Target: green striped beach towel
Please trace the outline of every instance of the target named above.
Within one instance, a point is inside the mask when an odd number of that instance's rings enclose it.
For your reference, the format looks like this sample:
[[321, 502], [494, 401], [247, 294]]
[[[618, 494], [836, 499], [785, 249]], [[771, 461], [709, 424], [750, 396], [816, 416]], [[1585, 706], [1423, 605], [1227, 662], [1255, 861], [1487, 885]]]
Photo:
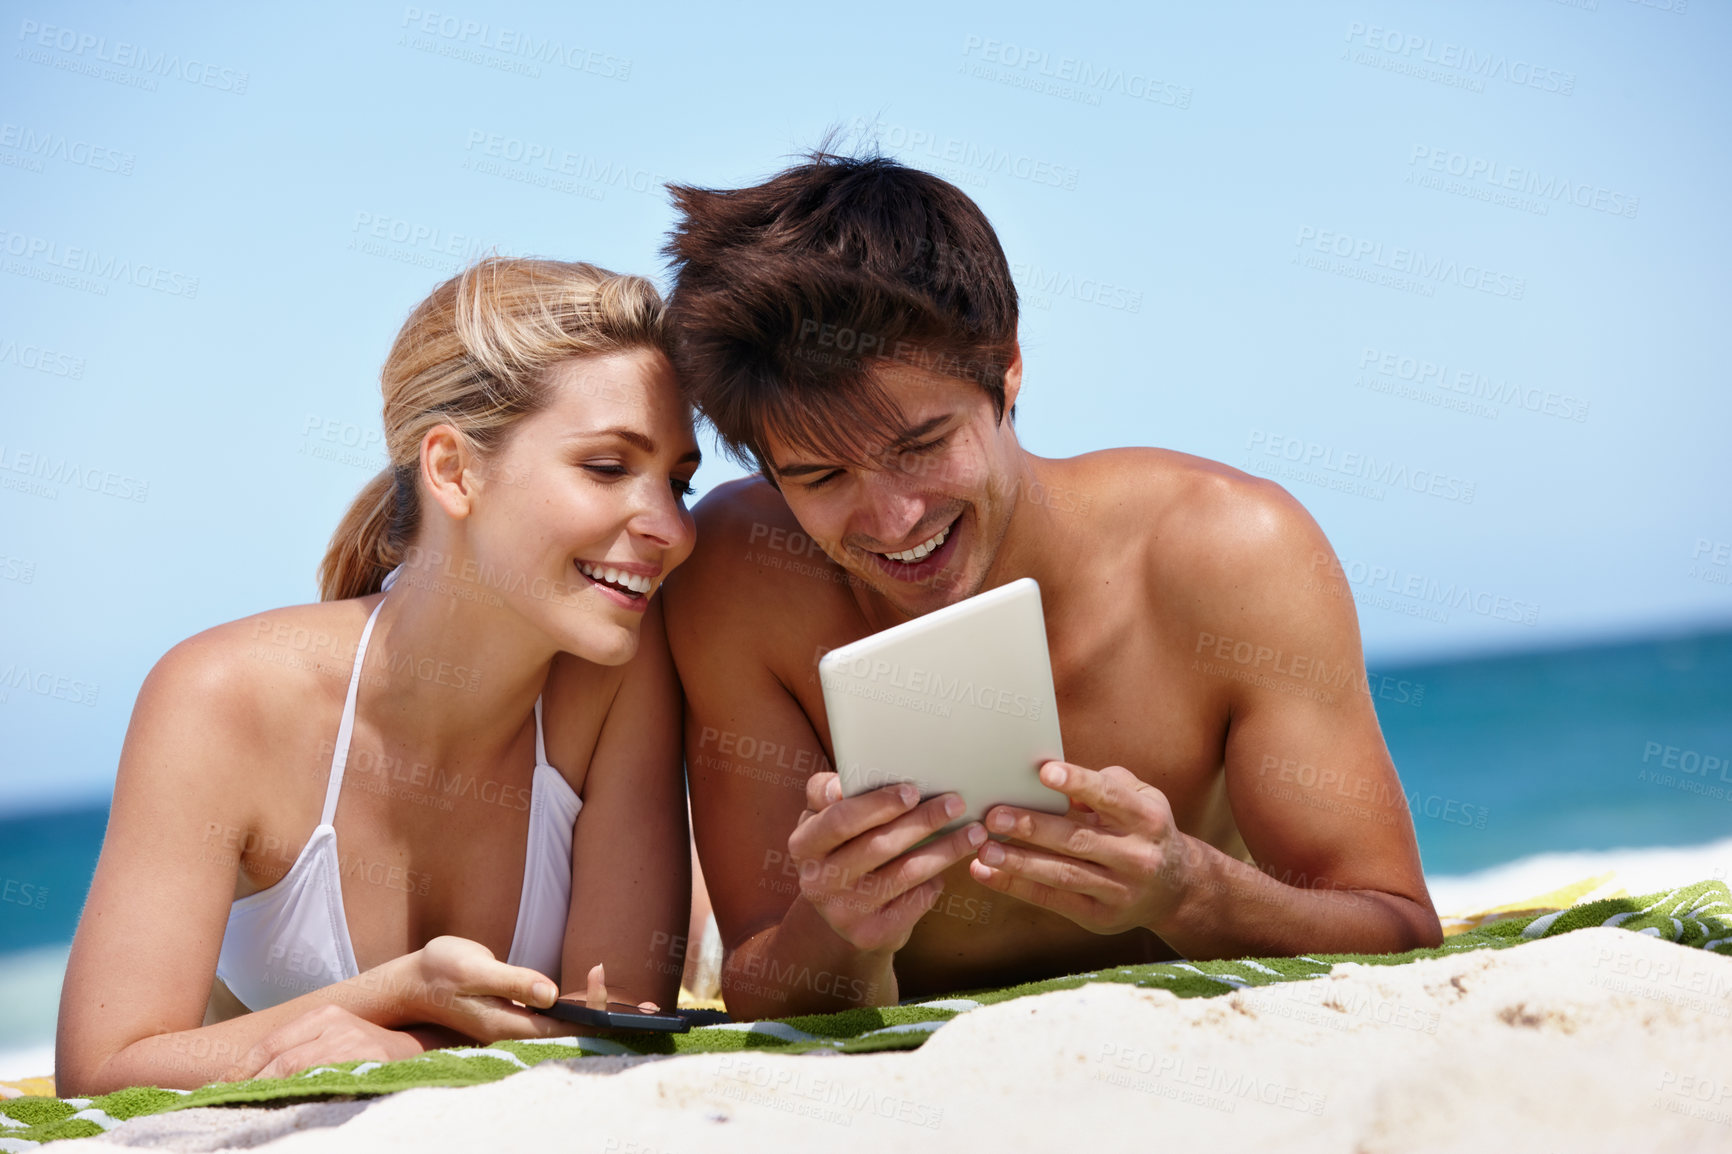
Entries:
[[1500, 949], [1593, 926], [1615, 927], [1732, 957], [1732, 895], [1723, 881], [1708, 881], [1643, 897], [1602, 900], [1554, 913], [1495, 921], [1448, 939], [1440, 948], [1385, 955], [1328, 955], [1139, 965], [948, 997], [910, 1005], [695, 1028], [688, 1034], [502, 1042], [487, 1046], [437, 1050], [398, 1063], [352, 1062], [313, 1068], [290, 1078], [214, 1084], [191, 1092], [138, 1086], [93, 1099], [33, 1097], [0, 1100], [0, 1151], [26, 1150], [56, 1139], [94, 1136], [132, 1118], [184, 1108], [379, 1095], [413, 1087], [452, 1087], [491, 1082], [545, 1061], [600, 1055], [681, 1054], [739, 1051], [855, 1053], [914, 1049], [955, 1017], [981, 1006], [1092, 983], [1117, 983], [1169, 990], [1181, 997], [1209, 997], [1242, 988], [1305, 980], [1327, 974], [1335, 963], [1394, 965], [1471, 950]]

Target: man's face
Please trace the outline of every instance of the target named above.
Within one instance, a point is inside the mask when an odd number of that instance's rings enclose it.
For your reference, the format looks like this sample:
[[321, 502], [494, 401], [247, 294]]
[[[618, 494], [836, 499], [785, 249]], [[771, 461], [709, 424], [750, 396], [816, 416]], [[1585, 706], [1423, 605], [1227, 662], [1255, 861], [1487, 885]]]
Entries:
[[[1014, 502], [1018, 446], [1008, 420], [998, 421], [990, 400], [978, 384], [889, 362], [874, 376], [903, 415], [902, 433], [893, 444], [859, 446], [864, 465], [821, 459], [771, 438], [767, 445], [770, 467], [788, 504], [806, 533], [836, 562], [884, 597], [902, 614], [915, 617], [979, 592], [1007, 528]], [[1013, 404], [1020, 379], [1019, 358], [1006, 376], [1006, 408]]]

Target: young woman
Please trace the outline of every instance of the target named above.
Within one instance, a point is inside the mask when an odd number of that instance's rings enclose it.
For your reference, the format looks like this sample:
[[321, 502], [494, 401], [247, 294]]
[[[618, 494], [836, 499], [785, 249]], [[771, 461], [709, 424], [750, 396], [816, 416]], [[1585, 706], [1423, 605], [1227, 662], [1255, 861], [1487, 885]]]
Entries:
[[681, 699], [664, 640], [658, 586], [693, 549], [693, 522], [683, 503], [698, 459], [688, 408], [666, 357], [661, 301], [648, 281], [574, 263], [488, 259], [441, 286], [409, 316], [382, 372], [388, 468], [366, 487], [338, 529], [319, 572], [322, 601], [220, 625], [172, 648], [142, 685], [121, 757], [107, 835], [70, 957], [59, 1016], [56, 1081], [60, 1094], [92, 1095], [139, 1083], [191, 1088], [218, 1079], [287, 1075], [317, 1063], [398, 1059], [434, 1046], [575, 1032], [524, 1007], [550, 1005], [562, 988], [596, 999], [612, 997], [671, 1006], [688, 913], [690, 874], [680, 743]]

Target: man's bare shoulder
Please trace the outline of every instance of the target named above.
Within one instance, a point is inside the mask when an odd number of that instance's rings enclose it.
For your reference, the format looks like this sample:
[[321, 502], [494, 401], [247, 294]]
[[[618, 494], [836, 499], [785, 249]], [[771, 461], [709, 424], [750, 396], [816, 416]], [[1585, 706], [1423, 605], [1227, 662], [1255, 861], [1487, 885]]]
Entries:
[[1291, 586], [1314, 575], [1318, 582], [1328, 579], [1334, 555], [1324, 534], [1300, 502], [1278, 484], [1208, 458], [1157, 448], [1118, 448], [1055, 462], [1053, 491], [1046, 502], [1068, 500], [1062, 488], [1074, 488], [1097, 533], [1108, 523], [1137, 538], [1137, 550], [1164, 597], [1202, 608], [1220, 608], [1255, 591], [1259, 600], [1296, 592]]

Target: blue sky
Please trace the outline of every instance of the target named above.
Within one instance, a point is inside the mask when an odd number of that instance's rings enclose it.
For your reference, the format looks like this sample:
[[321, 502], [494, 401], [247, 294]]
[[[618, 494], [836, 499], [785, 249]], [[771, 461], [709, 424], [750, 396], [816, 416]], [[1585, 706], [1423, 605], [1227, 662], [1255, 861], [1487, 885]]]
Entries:
[[[0, 671], [33, 679], [0, 691], [0, 806], [105, 794], [138, 683], [164, 649], [212, 623], [314, 597], [313, 571], [338, 516], [380, 461], [377, 368], [408, 308], [477, 251], [542, 254], [661, 275], [667, 180], [730, 187], [769, 175], [833, 127], [955, 181], [997, 225], [1023, 294], [1023, 443], [1047, 456], [1131, 443], [1183, 449], [1276, 477], [1311, 509], [1348, 565], [1370, 658], [1380, 663], [1732, 624], [1732, 403], [1721, 363], [1728, 270], [1729, 10], [1697, 0], [1367, 3], [1047, 5], [702, 6], [426, 5], [177, 6], [166, 14], [115, 4], [5, 4], [0, 100]], [[738, 474], [713, 450], [700, 489]]]

